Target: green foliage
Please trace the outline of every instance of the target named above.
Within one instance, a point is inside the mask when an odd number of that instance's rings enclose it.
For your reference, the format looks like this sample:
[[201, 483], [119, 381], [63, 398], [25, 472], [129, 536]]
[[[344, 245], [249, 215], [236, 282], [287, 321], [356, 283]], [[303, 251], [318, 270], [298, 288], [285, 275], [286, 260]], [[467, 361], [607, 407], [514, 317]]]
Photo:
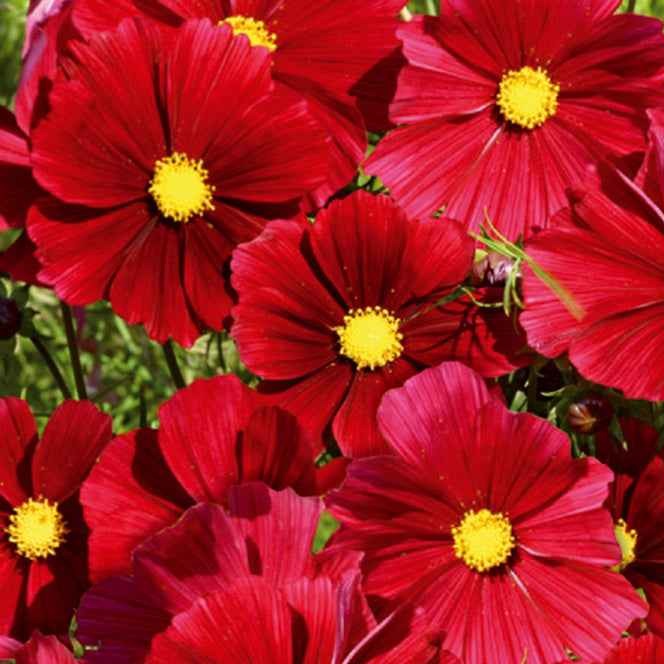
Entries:
[[28, 0], [0, 0], [0, 104], [8, 105], [13, 96], [18, 80], [20, 65], [20, 55], [25, 24], [25, 16]]

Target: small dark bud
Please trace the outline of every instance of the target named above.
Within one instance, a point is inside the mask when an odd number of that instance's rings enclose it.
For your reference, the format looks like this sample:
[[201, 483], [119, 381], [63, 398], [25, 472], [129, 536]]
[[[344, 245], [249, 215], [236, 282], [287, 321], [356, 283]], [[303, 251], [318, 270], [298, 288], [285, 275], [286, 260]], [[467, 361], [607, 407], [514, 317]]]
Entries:
[[613, 410], [609, 401], [603, 396], [595, 394], [591, 394], [572, 404], [569, 409], [568, 414], [568, 422], [571, 429], [579, 433], [586, 434], [594, 433], [608, 427], [611, 421]]
[[21, 322], [22, 318], [21, 313], [14, 299], [0, 298], [0, 340], [8, 340], [15, 336], [21, 327]]
[[504, 286], [514, 266], [514, 261], [510, 258], [493, 251], [487, 254], [480, 260], [474, 263], [471, 277], [473, 285], [478, 286]]

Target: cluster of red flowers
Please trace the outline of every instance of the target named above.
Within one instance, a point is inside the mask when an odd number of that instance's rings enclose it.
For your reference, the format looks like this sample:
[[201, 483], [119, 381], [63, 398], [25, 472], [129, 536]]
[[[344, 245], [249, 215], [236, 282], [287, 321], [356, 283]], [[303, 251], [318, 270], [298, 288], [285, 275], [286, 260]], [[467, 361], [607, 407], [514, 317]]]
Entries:
[[[65, 303], [81, 307], [102, 300], [155, 341], [190, 347], [205, 332], [228, 330], [243, 363], [261, 381], [255, 390], [231, 375], [197, 380], [160, 405], [158, 428], [113, 433], [111, 418], [90, 402], [65, 400], [40, 434], [27, 402], [11, 396], [0, 400], [0, 656], [28, 664], [202, 664], [559, 664], [570, 661], [611, 664], [664, 661], [664, 457], [659, 450], [657, 405], [650, 419], [606, 416], [596, 396], [570, 409], [589, 445], [581, 450], [553, 423], [506, 399], [499, 377], [536, 374], [546, 366], [561, 366], [582, 385], [623, 399], [664, 400], [664, 183], [664, 38], [659, 20], [618, 12], [619, 0], [445, 0], [438, 16], [413, 16], [401, 0], [32, 0], [28, 17], [22, 76], [13, 112], [0, 108], [0, 229], [20, 229], [19, 237], [0, 257], [0, 273], [51, 290]], [[322, 550], [312, 549], [323, 510], [340, 525]]]

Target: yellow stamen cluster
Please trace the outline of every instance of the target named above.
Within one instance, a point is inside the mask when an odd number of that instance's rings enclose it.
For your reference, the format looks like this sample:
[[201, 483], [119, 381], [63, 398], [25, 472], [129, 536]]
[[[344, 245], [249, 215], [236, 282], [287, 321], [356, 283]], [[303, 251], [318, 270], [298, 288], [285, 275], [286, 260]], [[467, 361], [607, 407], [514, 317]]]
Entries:
[[68, 532], [66, 525], [58, 509], [58, 505], [40, 497], [36, 500], [31, 498], [15, 509], [9, 518], [9, 525], [4, 531], [9, 535], [8, 540], [16, 546], [17, 553], [31, 560], [48, 557], [55, 554], [57, 549], [65, 540], [65, 536]]
[[227, 18], [220, 22], [220, 25], [224, 23], [230, 25], [235, 35], [244, 35], [248, 37], [251, 46], [261, 46], [267, 48], [270, 52], [274, 52], [277, 48], [277, 35], [268, 30], [264, 21], [240, 15], [235, 15]]
[[622, 558], [621, 562], [612, 568], [615, 571], [622, 571], [637, 558], [635, 552], [638, 534], [634, 529], [628, 530], [627, 524], [623, 519], [619, 519], [615, 526], [615, 536], [621, 550]]
[[559, 85], [553, 83], [545, 70], [540, 67], [536, 69], [526, 66], [518, 70], [511, 70], [504, 74], [500, 83], [497, 98], [497, 104], [502, 114], [506, 120], [525, 129], [533, 129], [541, 125], [556, 114], [560, 89]]
[[354, 361], [359, 369], [368, 368], [372, 370], [378, 367], [382, 367], [398, 358], [404, 349], [401, 343], [403, 336], [399, 331], [401, 321], [385, 309], [376, 306], [355, 310], [350, 310], [344, 318], [344, 325], [334, 328], [338, 336], [340, 345], [340, 353]]
[[186, 154], [177, 152], [157, 161], [154, 168], [154, 174], [149, 187], [149, 191], [162, 215], [172, 221], [186, 223], [194, 217], [199, 216], [208, 211], [214, 210], [213, 195], [215, 187], [208, 183], [209, 174], [202, 161], [190, 159]]
[[479, 572], [484, 572], [506, 563], [516, 545], [509, 519], [501, 513], [494, 513], [487, 509], [482, 509], [477, 512], [473, 510], [466, 512], [458, 525], [452, 528], [454, 554], [459, 558], [470, 568]]

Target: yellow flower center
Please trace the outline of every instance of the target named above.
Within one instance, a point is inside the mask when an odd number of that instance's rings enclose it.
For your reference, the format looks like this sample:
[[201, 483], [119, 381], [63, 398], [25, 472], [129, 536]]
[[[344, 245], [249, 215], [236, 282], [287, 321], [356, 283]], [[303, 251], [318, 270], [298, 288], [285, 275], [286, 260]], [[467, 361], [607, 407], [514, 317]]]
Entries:
[[209, 173], [203, 164], [202, 160], [192, 160], [185, 154], [176, 152], [171, 155], [157, 161], [154, 168], [154, 174], [150, 184], [149, 191], [162, 215], [176, 222], [185, 223], [207, 211], [214, 210], [213, 198], [214, 186], [208, 184]]
[[624, 569], [636, 559], [635, 549], [638, 535], [634, 529], [629, 531], [626, 523], [623, 519], [619, 519], [615, 526], [615, 536], [621, 550], [622, 558], [621, 562], [612, 568], [615, 571], [621, 571]]
[[500, 82], [497, 98], [498, 107], [506, 120], [525, 129], [534, 129], [556, 114], [560, 89], [559, 85], [553, 83], [545, 70], [540, 67], [536, 69], [526, 66], [517, 71], [512, 70], [504, 74]]
[[482, 509], [477, 512], [471, 510], [465, 513], [460, 523], [451, 530], [454, 542], [454, 553], [470, 568], [480, 572], [484, 572], [506, 563], [512, 551], [516, 546], [511, 524], [508, 518], [501, 513], [494, 513], [486, 509]]
[[334, 328], [339, 338], [340, 346], [340, 353], [354, 361], [359, 369], [382, 367], [396, 359], [401, 355], [403, 348], [401, 342], [403, 335], [399, 332], [400, 320], [381, 307], [377, 307], [354, 310], [350, 310], [344, 318], [344, 325]]
[[240, 15], [235, 15], [227, 18], [220, 22], [220, 25], [225, 23], [230, 25], [235, 35], [243, 34], [248, 37], [251, 46], [261, 46], [267, 48], [271, 53], [277, 49], [277, 35], [269, 31], [263, 21]]
[[40, 497], [36, 500], [29, 499], [14, 510], [9, 518], [10, 524], [5, 530], [9, 537], [9, 541], [15, 544], [17, 552], [21, 555], [31, 560], [48, 557], [55, 554], [57, 549], [65, 540], [65, 536], [68, 532], [66, 525], [58, 509], [58, 505]]

